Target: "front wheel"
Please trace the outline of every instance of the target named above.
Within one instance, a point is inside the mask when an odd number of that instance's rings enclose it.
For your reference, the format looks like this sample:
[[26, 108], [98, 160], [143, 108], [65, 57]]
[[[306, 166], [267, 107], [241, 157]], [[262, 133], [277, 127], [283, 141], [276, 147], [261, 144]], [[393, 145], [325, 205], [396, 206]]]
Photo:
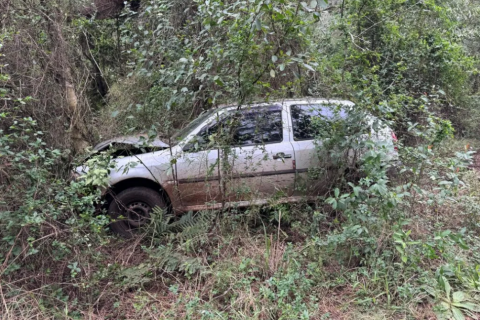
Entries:
[[121, 192], [113, 199], [109, 206], [108, 211], [111, 218], [117, 220], [111, 223], [110, 227], [112, 231], [126, 238], [130, 238], [133, 234], [134, 230], [146, 226], [150, 222], [152, 209], [156, 207], [163, 209], [168, 208], [165, 201], [159, 192], [145, 187], [132, 187]]

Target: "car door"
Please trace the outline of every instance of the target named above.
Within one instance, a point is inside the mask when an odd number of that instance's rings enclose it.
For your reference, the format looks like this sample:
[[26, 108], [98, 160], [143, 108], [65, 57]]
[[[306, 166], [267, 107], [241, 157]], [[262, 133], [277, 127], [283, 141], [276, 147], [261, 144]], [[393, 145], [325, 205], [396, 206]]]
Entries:
[[228, 168], [223, 167], [224, 176], [222, 180], [225, 185], [225, 201], [230, 202], [245, 200], [266, 199], [275, 194], [289, 196], [294, 192], [295, 170], [294, 151], [287, 132], [288, 116], [286, 109], [280, 105], [271, 105], [269, 106], [245, 107], [237, 113], [237, 118], [231, 130], [232, 141], [227, 156], [228, 161], [224, 163]]
[[322, 121], [331, 121], [332, 119], [343, 118], [346, 116], [344, 111], [337, 106], [333, 106], [324, 104], [292, 104], [289, 108], [292, 125], [292, 143], [294, 150], [296, 162], [295, 195], [317, 195], [329, 189], [330, 184], [337, 173], [335, 167], [335, 163], [332, 163], [329, 156], [320, 152], [321, 146], [323, 142], [319, 136], [320, 128]]
[[180, 156], [175, 159], [176, 163], [176, 177], [178, 185], [179, 196], [183, 207], [194, 206], [214, 205], [222, 202], [222, 193], [219, 182], [219, 167], [221, 151], [215, 144], [210, 143], [213, 135], [217, 134], [221, 126], [219, 126], [221, 114], [217, 113], [214, 118], [207, 121], [197, 134], [192, 138], [188, 142], [182, 149]]

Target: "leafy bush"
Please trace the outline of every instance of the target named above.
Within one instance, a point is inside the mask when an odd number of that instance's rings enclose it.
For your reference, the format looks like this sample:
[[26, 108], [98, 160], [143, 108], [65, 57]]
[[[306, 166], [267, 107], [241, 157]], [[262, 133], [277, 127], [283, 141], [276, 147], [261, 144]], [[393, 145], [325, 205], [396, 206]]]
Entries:
[[[99, 203], [100, 191], [95, 189], [81, 181], [70, 181], [68, 172], [62, 170], [64, 158], [60, 150], [48, 148], [41, 138], [43, 133], [36, 130], [36, 122], [30, 118], [18, 119], [9, 117], [3, 113], [2, 121], [11, 123], [7, 132], [0, 130], [0, 158], [4, 167], [2, 179], [4, 183], [0, 186], [1, 198], [1, 228], [3, 252], [7, 253], [3, 257], [7, 268], [3, 271], [8, 274], [12, 270], [20, 268], [18, 261], [20, 257], [34, 259], [45, 248], [45, 242], [38, 239], [50, 238], [54, 241], [58, 241], [57, 235], [61, 238], [73, 237], [73, 244], [91, 244], [89, 237], [102, 233], [109, 221], [105, 216], [95, 214], [95, 205]], [[58, 258], [68, 253], [68, 249], [59, 245], [52, 254]]]

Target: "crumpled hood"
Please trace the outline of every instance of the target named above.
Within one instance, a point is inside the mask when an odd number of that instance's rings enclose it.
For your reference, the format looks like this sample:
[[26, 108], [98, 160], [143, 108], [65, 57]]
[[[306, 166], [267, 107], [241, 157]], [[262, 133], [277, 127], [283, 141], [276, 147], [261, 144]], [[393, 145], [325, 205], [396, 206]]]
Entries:
[[157, 148], [167, 148], [170, 146], [163, 141], [157, 138], [151, 141], [148, 141], [148, 135], [138, 134], [140, 135], [123, 136], [117, 137], [98, 143], [93, 149], [97, 151], [101, 151], [105, 149], [110, 145], [118, 144], [137, 145], [143, 146], [144, 145]]
[[[95, 153], [109, 149], [110, 147], [115, 150], [112, 160], [116, 164], [117, 170], [112, 170], [115, 171], [120, 170], [130, 163], [135, 162], [141, 165], [144, 161], [150, 164], [157, 164], [165, 162], [168, 162], [169, 150], [165, 150], [170, 147], [167, 143], [157, 138], [151, 141], [148, 141], [148, 136], [143, 134], [138, 135], [124, 136], [117, 137], [100, 142], [93, 148], [94, 152], [84, 160], [86, 161]], [[75, 168], [74, 170], [77, 175], [82, 175], [89, 171], [89, 169], [84, 162], [84, 164]]]

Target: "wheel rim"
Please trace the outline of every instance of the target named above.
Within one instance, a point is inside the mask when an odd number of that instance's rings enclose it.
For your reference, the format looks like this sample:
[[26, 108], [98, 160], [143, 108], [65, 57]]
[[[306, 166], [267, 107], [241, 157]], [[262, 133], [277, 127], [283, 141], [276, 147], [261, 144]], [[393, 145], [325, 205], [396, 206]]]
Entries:
[[136, 201], [131, 203], [126, 206], [126, 212], [125, 216], [127, 219], [127, 221], [131, 226], [138, 227], [145, 225], [150, 219], [151, 206], [144, 202]]

